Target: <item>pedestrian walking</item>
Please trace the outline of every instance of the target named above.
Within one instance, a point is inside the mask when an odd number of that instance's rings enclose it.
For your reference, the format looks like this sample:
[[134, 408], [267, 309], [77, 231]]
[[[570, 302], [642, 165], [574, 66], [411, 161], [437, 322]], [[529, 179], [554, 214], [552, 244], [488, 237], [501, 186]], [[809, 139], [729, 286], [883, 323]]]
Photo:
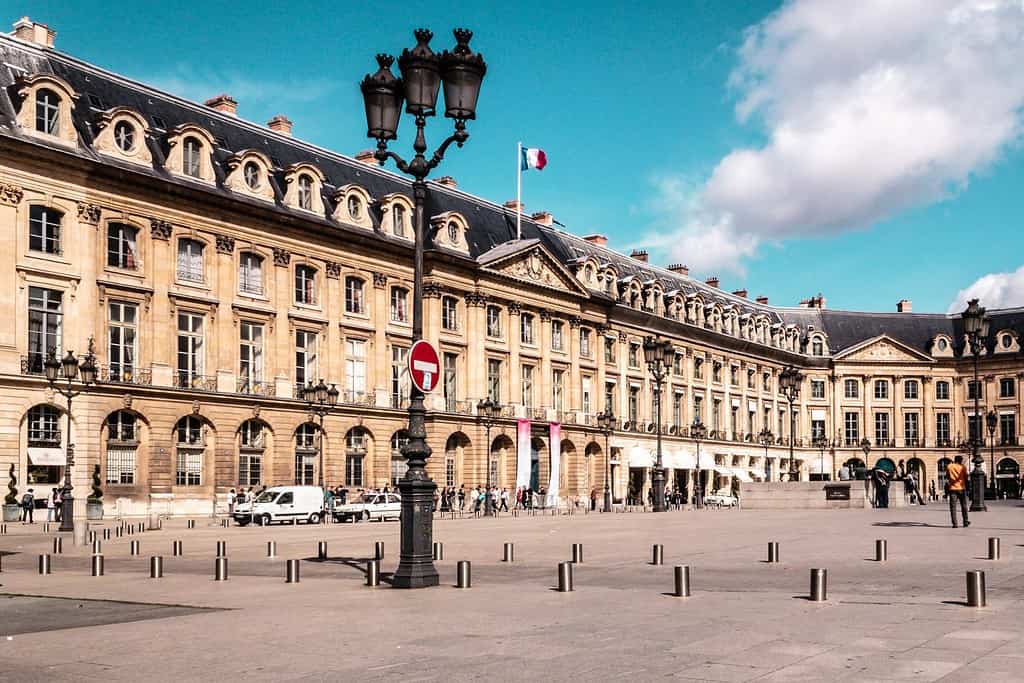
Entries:
[[960, 503], [962, 523], [965, 528], [969, 526], [967, 502], [966, 497], [967, 471], [961, 455], [956, 455], [953, 462], [946, 467], [947, 481], [947, 490], [952, 527], [957, 529], [956, 508], [956, 500]]
[[34, 524], [33, 514], [34, 506], [35, 506], [33, 489], [29, 488], [23, 496], [21, 501], [22, 511], [22, 523]]
[[47, 516], [46, 521], [48, 522], [53, 521], [53, 516], [55, 512], [57, 495], [57, 488], [53, 488], [51, 494], [47, 498]]
[[228, 501], [228, 512], [229, 516], [233, 516], [237, 496], [236, 492], [234, 488], [229, 490]]
[[881, 508], [888, 508], [888, 500], [890, 476], [887, 471], [881, 468], [875, 468], [874, 473], [874, 477], [876, 497], [876, 507]]
[[910, 501], [913, 505], [915, 501], [922, 506], [926, 505], [925, 501], [918, 487], [916, 477], [913, 470], [909, 470], [907, 474], [905, 482], [906, 489], [910, 497]]

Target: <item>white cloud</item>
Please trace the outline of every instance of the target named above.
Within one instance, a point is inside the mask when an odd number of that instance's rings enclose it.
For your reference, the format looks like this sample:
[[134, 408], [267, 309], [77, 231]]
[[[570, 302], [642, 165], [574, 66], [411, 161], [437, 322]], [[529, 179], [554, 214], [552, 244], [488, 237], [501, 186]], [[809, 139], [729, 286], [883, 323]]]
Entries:
[[201, 102], [222, 93], [229, 94], [240, 103], [240, 108], [252, 104], [275, 104], [308, 103], [328, 96], [336, 88], [336, 83], [327, 79], [317, 78], [279, 81], [256, 79], [236, 73], [223, 73], [182, 63], [174, 66], [168, 71], [138, 79], [157, 88], [190, 100]]
[[1024, 8], [1020, 0], [792, 0], [746, 33], [730, 83], [739, 96], [735, 114], [742, 124], [764, 126], [764, 146], [734, 149], [719, 162], [705, 183], [692, 187], [685, 203], [673, 195], [683, 185], [665, 177], [658, 185], [658, 201], [669, 203], [656, 237], [674, 258], [700, 269], [720, 268], [742, 272], [742, 261], [755, 255], [760, 244], [795, 237], [825, 235], [864, 227], [910, 207], [925, 205], [952, 196], [1021, 137], [1024, 83]]
[[1002, 273], [990, 273], [980, 278], [957, 294], [948, 309], [947, 313], [959, 313], [965, 309], [970, 299], [979, 298], [981, 306], [991, 309], [998, 309], [1024, 306], [1024, 265], [1015, 271]]

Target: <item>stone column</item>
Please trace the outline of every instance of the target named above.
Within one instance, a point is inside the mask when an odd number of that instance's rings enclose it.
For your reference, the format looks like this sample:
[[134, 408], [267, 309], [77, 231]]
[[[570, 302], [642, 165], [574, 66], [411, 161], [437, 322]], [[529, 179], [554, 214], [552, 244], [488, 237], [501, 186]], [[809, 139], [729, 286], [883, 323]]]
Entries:
[[[508, 316], [506, 333], [509, 347], [508, 368], [508, 403], [522, 407], [522, 401], [520, 359], [521, 333], [520, 322], [521, 306], [516, 302], [510, 302], [507, 307]], [[524, 412], [523, 416], [529, 417]]]
[[274, 289], [267, 293], [274, 309], [284, 314], [276, 323], [272, 343], [265, 344], [265, 360], [267, 368], [273, 368], [275, 372], [276, 394], [278, 398], [291, 398], [295, 396], [293, 369], [295, 362], [294, 354], [295, 338], [293, 327], [285, 313], [290, 309], [293, 292], [290, 265], [291, 252], [285, 249], [274, 247], [273, 252], [274, 267], [268, 283]]
[[373, 344], [368, 354], [367, 383], [367, 390], [375, 393], [375, 406], [380, 407], [390, 407], [390, 358], [386, 332], [390, 319], [390, 295], [388, 287], [388, 278], [384, 273], [375, 272], [371, 275], [373, 280], [372, 321], [374, 327]]
[[216, 375], [218, 392], [234, 394], [237, 390], [237, 367], [236, 367], [238, 331], [231, 308], [231, 302], [234, 298], [234, 291], [236, 287], [234, 275], [235, 268], [234, 261], [235, 238], [224, 235], [216, 235], [216, 260], [211, 278], [213, 285], [212, 296], [218, 300], [216, 320], [210, 322], [215, 334], [207, 335], [207, 340], [214, 340], [213, 348], [208, 349], [208, 358], [211, 362], [206, 371], [208, 375]]

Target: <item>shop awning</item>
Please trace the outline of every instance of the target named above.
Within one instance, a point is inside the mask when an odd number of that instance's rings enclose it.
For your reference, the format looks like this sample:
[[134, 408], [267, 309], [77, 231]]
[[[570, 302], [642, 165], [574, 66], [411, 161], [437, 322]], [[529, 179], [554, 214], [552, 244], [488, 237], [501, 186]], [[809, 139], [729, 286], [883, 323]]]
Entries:
[[680, 450], [675, 452], [674, 467], [678, 469], [695, 469], [696, 465], [696, 458], [694, 454]]
[[749, 482], [753, 481], [749, 473], [745, 468], [737, 467], [731, 467], [732, 471], [738, 479], [742, 482]]
[[28, 454], [30, 460], [33, 465], [42, 466], [64, 466], [66, 462], [65, 454], [63, 450], [58, 448], [29, 447]]
[[733, 476], [734, 474], [732, 468], [723, 465], [715, 464], [713, 468], [715, 472], [722, 475]]
[[653, 457], [651, 451], [645, 448], [639, 446], [635, 446], [629, 450], [628, 462], [630, 467], [646, 468], [653, 466]]

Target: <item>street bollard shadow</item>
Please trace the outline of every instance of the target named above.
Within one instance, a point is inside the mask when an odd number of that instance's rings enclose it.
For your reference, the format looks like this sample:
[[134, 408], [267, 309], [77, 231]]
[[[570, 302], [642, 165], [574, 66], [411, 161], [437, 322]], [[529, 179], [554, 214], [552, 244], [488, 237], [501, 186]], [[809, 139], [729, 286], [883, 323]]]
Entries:
[[961, 606], [965, 607], [969, 606], [966, 600], [945, 600], [940, 602], [941, 604]]
[[[366, 564], [374, 559], [373, 557], [329, 557], [324, 559], [315, 556], [311, 557], [301, 558], [301, 561], [320, 564], [334, 564], [346, 567], [359, 573], [364, 577], [367, 575]], [[393, 572], [386, 572], [380, 571], [379, 576], [382, 583], [393, 584]]]
[[945, 525], [935, 525], [924, 522], [908, 521], [903, 522], [899, 521], [892, 521], [888, 522], [878, 522], [872, 523], [872, 526], [881, 527], [917, 527], [940, 528], [950, 528]]

